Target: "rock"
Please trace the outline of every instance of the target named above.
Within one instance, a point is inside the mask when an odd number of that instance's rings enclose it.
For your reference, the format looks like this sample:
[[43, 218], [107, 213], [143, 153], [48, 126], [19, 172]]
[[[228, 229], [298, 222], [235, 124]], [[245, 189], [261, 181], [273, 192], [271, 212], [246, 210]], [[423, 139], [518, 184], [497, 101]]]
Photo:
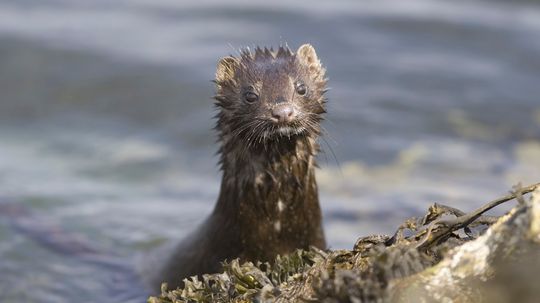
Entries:
[[[495, 200], [468, 214], [453, 208], [434, 203], [423, 218], [410, 218], [401, 225], [393, 236], [377, 235], [359, 238], [352, 250], [323, 251], [313, 248], [307, 251], [300, 250], [283, 257], [278, 256], [274, 263], [240, 263], [237, 259], [223, 265], [224, 273], [203, 275], [202, 279], [195, 277], [186, 281], [183, 289], [170, 290], [164, 285], [160, 296], [148, 298], [151, 303], [180, 302], [300, 302], [305, 301], [328, 302], [507, 302], [536, 302], [540, 295], [540, 290], [537, 286], [537, 275], [540, 269], [540, 183], [523, 188], [517, 187], [511, 195]], [[505, 215], [498, 218], [485, 216], [484, 212], [513, 198], [519, 203]], [[530, 198], [526, 199], [522, 195], [533, 192]], [[409, 230], [411, 235], [405, 236], [404, 230]]]

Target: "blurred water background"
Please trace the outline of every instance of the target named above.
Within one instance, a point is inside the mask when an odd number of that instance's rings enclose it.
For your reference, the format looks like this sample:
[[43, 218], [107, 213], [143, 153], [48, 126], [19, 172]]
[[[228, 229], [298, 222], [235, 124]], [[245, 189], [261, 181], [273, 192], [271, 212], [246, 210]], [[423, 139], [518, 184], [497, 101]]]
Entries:
[[[422, 215], [429, 204], [439, 201], [468, 211], [504, 193], [515, 183], [540, 182], [540, 4], [535, 1], [380, 1], [273, 1], [269, 2], [145, 0], [119, 1], [97, 0], [1, 0], [0, 5], [0, 302], [144, 302], [146, 294], [131, 268], [138, 266], [136, 257], [160, 243], [179, 241], [211, 211], [219, 189], [212, 101], [212, 79], [217, 59], [245, 46], [289, 44], [293, 49], [306, 42], [314, 44], [330, 78], [329, 111], [318, 176], [327, 237], [332, 248], [350, 248], [357, 236], [392, 232], [406, 217]], [[88, 257], [95, 250], [101, 253]]]

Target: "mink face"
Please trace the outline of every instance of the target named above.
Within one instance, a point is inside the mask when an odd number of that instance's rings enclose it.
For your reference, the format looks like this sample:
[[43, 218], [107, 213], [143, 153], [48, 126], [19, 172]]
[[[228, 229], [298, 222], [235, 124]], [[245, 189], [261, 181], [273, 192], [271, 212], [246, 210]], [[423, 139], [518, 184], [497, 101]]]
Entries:
[[217, 90], [216, 101], [220, 110], [217, 128], [221, 133], [221, 137], [231, 137], [235, 140], [242, 140], [255, 145], [259, 143], [264, 144], [268, 141], [281, 137], [308, 136], [317, 136], [320, 131], [320, 122], [325, 111], [325, 100], [324, 96], [326, 80], [324, 76], [325, 71], [318, 59], [314, 49], [309, 45], [302, 45], [295, 54], [287, 48], [281, 47], [276, 51], [258, 48], [253, 53], [245, 49], [238, 58], [232, 57], [227, 57], [220, 60], [216, 75]]

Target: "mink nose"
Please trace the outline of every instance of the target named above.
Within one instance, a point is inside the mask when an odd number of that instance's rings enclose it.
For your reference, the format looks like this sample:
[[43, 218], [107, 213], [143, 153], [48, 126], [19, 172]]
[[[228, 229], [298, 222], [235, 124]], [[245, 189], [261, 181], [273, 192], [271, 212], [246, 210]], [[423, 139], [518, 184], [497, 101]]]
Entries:
[[289, 123], [295, 119], [296, 115], [295, 111], [292, 105], [284, 103], [280, 104], [279, 104], [272, 109], [272, 117], [280, 123]]

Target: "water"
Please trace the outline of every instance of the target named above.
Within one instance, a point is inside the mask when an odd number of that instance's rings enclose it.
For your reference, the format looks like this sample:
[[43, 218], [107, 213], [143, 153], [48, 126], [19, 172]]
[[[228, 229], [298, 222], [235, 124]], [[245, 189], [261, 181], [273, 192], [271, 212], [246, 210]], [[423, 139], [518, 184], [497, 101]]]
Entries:
[[329, 111], [318, 176], [327, 237], [332, 248], [350, 248], [357, 236], [391, 232], [408, 216], [421, 215], [430, 203], [438, 202], [469, 210], [506, 192], [514, 183], [540, 182], [540, 6], [534, 1], [345, 1], [341, 2], [279, 1], [268, 4], [210, 1], [189, 3], [167, 0], [101, 1], [45, 0], [2, 0], [0, 6], [0, 302], [144, 302], [146, 294], [134, 269], [140, 266], [140, 257], [159, 244], [179, 241], [211, 211], [220, 184], [213, 127], [212, 80], [217, 59], [243, 46], [288, 44], [294, 48], [308, 41], [314, 45], [330, 76]]

